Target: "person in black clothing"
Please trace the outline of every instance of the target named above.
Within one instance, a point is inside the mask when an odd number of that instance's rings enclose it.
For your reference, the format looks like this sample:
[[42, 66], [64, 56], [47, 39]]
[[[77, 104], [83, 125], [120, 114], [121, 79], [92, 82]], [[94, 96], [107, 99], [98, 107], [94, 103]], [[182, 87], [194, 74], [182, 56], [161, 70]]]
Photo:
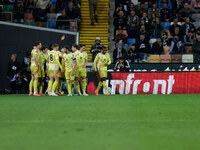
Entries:
[[136, 45], [136, 49], [138, 52], [140, 60], [144, 61], [142, 62], [147, 62], [148, 54], [149, 54], [151, 49], [149, 41], [148, 42], [145, 38], [145, 35], [140, 35], [140, 37], [138, 41], [137, 39]]
[[125, 49], [123, 47], [123, 43], [121, 40], [117, 45], [116, 49], [113, 51], [113, 62], [115, 63], [116, 62], [118, 58], [122, 57], [126, 58], [127, 57], [127, 53]]
[[69, 2], [68, 5], [68, 10], [66, 11], [67, 13], [67, 17], [68, 15], [69, 19], [80, 19], [80, 11], [79, 10], [74, 8], [73, 6], [73, 2]]
[[119, 16], [114, 19], [113, 25], [115, 26], [114, 33], [114, 38], [115, 36], [116, 30], [121, 29], [122, 29], [126, 30], [127, 26], [127, 19], [124, 15], [124, 13], [125, 12], [121, 11], [119, 12]]
[[133, 45], [130, 47], [128, 47], [127, 52], [127, 60], [132, 63], [138, 63], [138, 56], [137, 52], [135, 48], [135, 44], [131, 44]]
[[128, 72], [130, 68], [130, 66], [129, 62], [122, 57], [120, 57], [116, 63], [114, 69], [114, 71], [124, 72]]
[[34, 6], [35, 4], [33, 0], [27, 0], [26, 5], [26, 12], [29, 13], [33, 13]]
[[171, 26], [170, 24], [169, 30], [171, 35], [175, 34], [174, 33], [174, 31], [175, 27], [179, 27], [180, 30], [181, 28], [181, 27], [178, 23], [178, 19], [176, 18], [175, 17], [174, 22]]
[[14, 22], [17, 23], [23, 23], [24, 21], [24, 13], [25, 11], [24, 6], [22, 1], [18, 1], [15, 6], [14, 11]]
[[190, 30], [194, 29], [195, 30], [196, 30], [195, 26], [191, 23], [189, 18], [187, 18], [185, 19], [185, 23], [186, 24], [182, 25], [182, 30], [183, 34], [184, 34]]
[[161, 22], [169, 22], [170, 20], [171, 12], [170, 14], [170, 9], [167, 8], [167, 3], [165, 3], [164, 2], [163, 7], [160, 11], [160, 16]]
[[56, 28], [59, 29], [69, 29], [70, 28], [69, 17], [67, 17], [65, 8], [62, 12], [62, 15], [58, 16], [56, 24]]
[[137, 38], [139, 34], [139, 30], [136, 25], [136, 22], [132, 22], [130, 26], [129, 26], [127, 30], [128, 34], [128, 38], [135, 38], [136, 39]]
[[191, 8], [190, 8], [188, 3], [185, 3], [184, 6], [185, 7], [181, 9], [178, 14], [179, 21], [183, 21], [182, 22], [186, 21], [186, 18], [190, 18], [191, 21], [192, 17], [192, 12]]
[[95, 41], [95, 43], [96, 44], [92, 45], [90, 52], [91, 54], [92, 52], [92, 62], [94, 62], [94, 60], [97, 54], [100, 53], [104, 46], [104, 45], [101, 44], [101, 41], [99, 37], [97, 37]]
[[163, 54], [164, 54], [163, 46], [161, 38], [158, 38], [156, 42], [153, 43], [152, 49], [152, 53], [155, 54], [160, 54], [158, 55]]
[[13, 92], [13, 93], [17, 93], [17, 89], [18, 90], [16, 85], [13, 81], [13, 80], [15, 76], [19, 76], [22, 68], [21, 65], [17, 60], [17, 56], [16, 54], [12, 54], [11, 56], [11, 60], [8, 65], [8, 68], [7, 77], [9, 80], [10, 86]]

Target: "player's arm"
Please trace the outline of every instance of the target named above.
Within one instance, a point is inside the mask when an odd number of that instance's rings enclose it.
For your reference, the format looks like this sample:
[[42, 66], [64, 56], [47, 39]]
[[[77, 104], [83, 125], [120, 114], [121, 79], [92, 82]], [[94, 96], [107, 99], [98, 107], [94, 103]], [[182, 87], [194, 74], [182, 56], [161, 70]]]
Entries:
[[85, 68], [88, 62], [88, 55], [86, 54], [85, 62], [83, 66], [83, 68]]
[[110, 65], [111, 63], [111, 59], [109, 54], [107, 55], [108, 59], [108, 63], [106, 64]]
[[99, 55], [97, 55], [94, 61], [94, 67], [96, 73], [97, 71], [97, 63], [99, 60]]
[[35, 53], [34, 56], [34, 60], [37, 67], [39, 68], [39, 63], [38, 56], [37, 58], [38, 53]]
[[72, 76], [76, 75], [75, 74], [75, 70], [77, 65], [77, 61], [76, 58], [73, 58], [74, 66], [72, 69]]
[[58, 53], [55, 57], [55, 60], [56, 62], [59, 66], [61, 70], [63, 70], [62, 65], [61, 65], [59, 60], [59, 56]]

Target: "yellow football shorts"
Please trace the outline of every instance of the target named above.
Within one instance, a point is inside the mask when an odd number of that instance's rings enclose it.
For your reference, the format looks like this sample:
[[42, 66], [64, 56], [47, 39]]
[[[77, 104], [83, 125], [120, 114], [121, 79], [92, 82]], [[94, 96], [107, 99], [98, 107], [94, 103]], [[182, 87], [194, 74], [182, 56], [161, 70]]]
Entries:
[[49, 70], [49, 73], [50, 77], [54, 78], [59, 77], [61, 77], [61, 71], [59, 70]]
[[65, 79], [67, 80], [71, 80], [72, 82], [75, 78], [75, 76], [72, 76], [72, 70], [68, 71], [70, 70], [66, 71], [65, 72]]
[[31, 65], [31, 73], [32, 77], [40, 77], [40, 67], [37, 72], [37, 66]]

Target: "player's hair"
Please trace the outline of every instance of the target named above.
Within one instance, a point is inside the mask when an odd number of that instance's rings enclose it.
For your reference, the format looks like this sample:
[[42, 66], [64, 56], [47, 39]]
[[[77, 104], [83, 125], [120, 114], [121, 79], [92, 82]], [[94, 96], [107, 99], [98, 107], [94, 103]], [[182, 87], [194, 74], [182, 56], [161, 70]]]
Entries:
[[102, 50], [107, 50], [107, 48], [106, 47], [102, 47]]
[[71, 45], [77, 49], [79, 48], [77, 44], [75, 44]]
[[49, 49], [52, 50], [53, 48], [53, 43], [49, 45]]
[[41, 50], [44, 50], [49, 47], [47, 46], [43, 46]]
[[36, 42], [34, 46], [37, 46], [42, 43], [39, 41], [37, 42]]
[[70, 50], [69, 46], [67, 45], [66, 45], [62, 48], [67, 48], [65, 49]]
[[81, 44], [80, 47], [86, 47], [86, 45], [85, 44]]
[[59, 45], [55, 43], [56, 44], [53, 44], [54, 49], [55, 47], [59, 47]]

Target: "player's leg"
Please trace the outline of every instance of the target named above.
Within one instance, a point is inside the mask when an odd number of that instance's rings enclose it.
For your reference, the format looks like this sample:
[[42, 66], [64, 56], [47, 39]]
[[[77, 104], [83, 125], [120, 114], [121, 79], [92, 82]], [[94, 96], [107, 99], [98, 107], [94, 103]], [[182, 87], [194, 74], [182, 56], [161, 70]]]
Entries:
[[42, 94], [44, 82], [45, 73], [44, 72], [44, 68], [41, 68], [40, 72], [39, 85], [39, 94], [42, 96], [44, 96], [43, 92]]
[[81, 78], [80, 84], [81, 82], [82, 91], [84, 96], [88, 96], [88, 94], [86, 92], [86, 83], [87, 85], [86, 80], [86, 68], [82, 69], [80, 74]]
[[55, 80], [53, 84], [52, 89], [51, 96], [59, 96], [55, 94], [55, 91], [58, 86], [59, 80], [59, 78], [61, 75], [59, 70], [58, 69], [54, 75], [53, 75]]
[[106, 83], [107, 74], [107, 70], [103, 70], [105, 71], [102, 71], [102, 76], [101, 80], [102, 78], [102, 83], [105, 91], [106, 93], [106, 95], [110, 95], [110, 93], [108, 93], [108, 89]]
[[53, 70], [49, 70], [49, 75], [50, 81], [49, 79], [48, 85], [47, 92], [48, 90], [48, 95], [50, 95], [52, 91], [53, 82], [54, 80], [53, 76], [55, 73], [55, 71]]
[[31, 79], [29, 85], [29, 96], [33, 96], [33, 84], [35, 79], [34, 76], [34, 69], [32, 65], [31, 67]]
[[80, 71], [81, 70], [77, 69], [75, 75], [75, 83], [77, 91], [79, 95], [82, 95], [80, 91], [80, 86], [79, 81]]
[[35, 65], [34, 70], [34, 79], [35, 77], [33, 85], [34, 87], [34, 92], [33, 96], [40, 96], [38, 93], [38, 82], [40, 75], [40, 69], [37, 70], [37, 68]]

